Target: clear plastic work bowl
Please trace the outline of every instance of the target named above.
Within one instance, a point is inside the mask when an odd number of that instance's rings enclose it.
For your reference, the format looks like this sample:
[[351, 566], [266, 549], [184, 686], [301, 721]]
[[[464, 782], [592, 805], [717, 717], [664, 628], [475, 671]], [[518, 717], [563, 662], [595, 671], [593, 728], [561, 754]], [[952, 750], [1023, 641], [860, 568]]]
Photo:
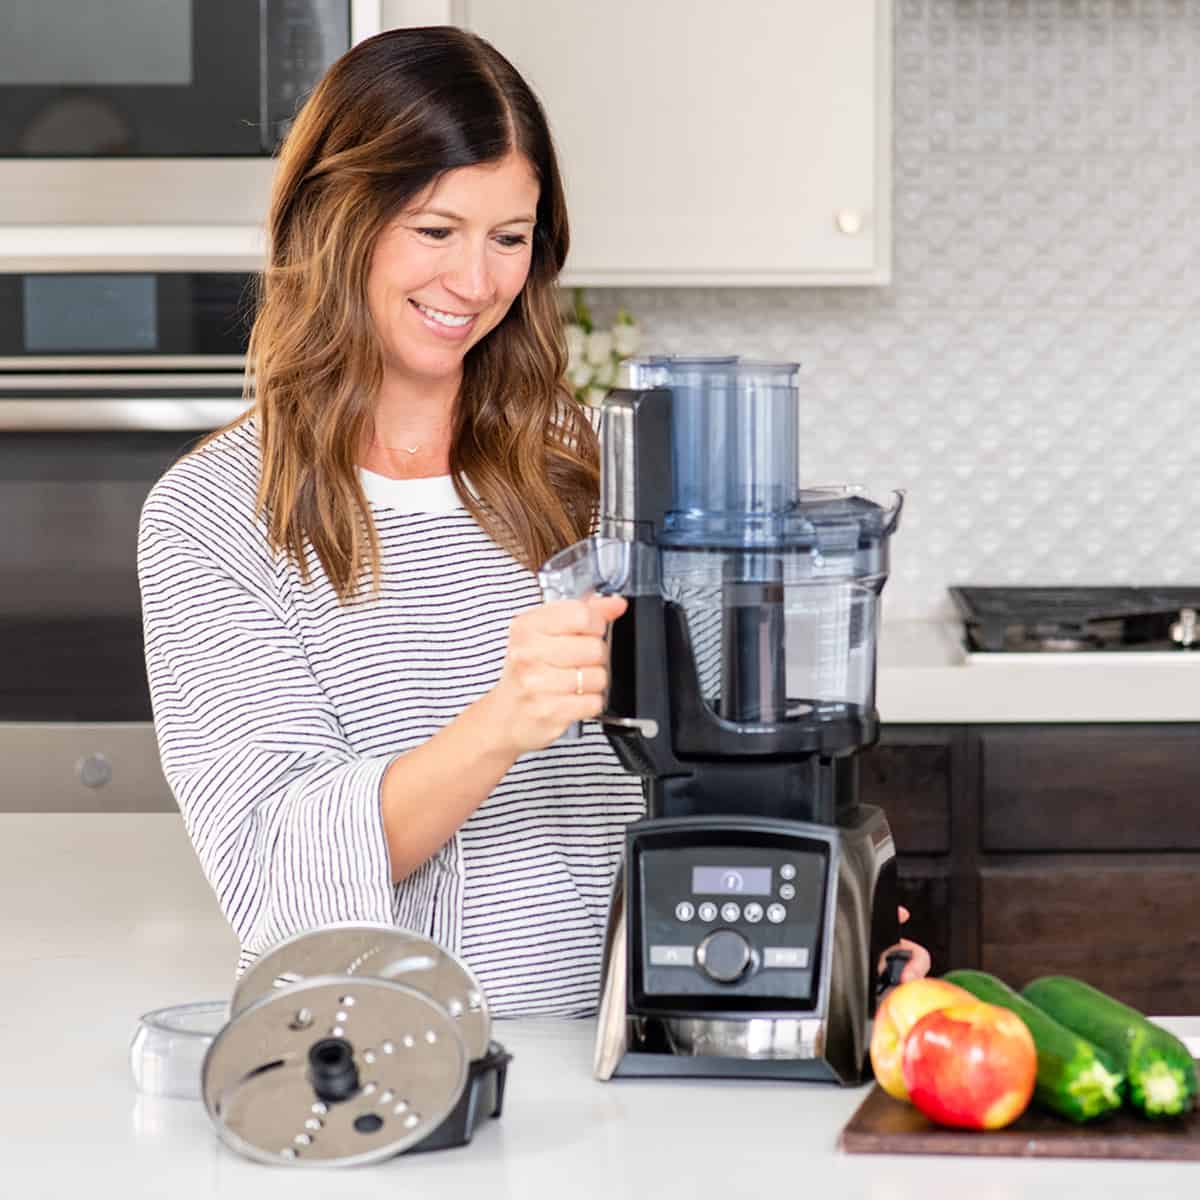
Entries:
[[150, 1011], [141, 1017], [130, 1046], [130, 1058], [133, 1077], [138, 1090], [147, 1095], [199, 1100], [201, 1094], [201, 1068], [207, 1049], [226, 1022], [228, 1015], [228, 1001], [197, 1002]]

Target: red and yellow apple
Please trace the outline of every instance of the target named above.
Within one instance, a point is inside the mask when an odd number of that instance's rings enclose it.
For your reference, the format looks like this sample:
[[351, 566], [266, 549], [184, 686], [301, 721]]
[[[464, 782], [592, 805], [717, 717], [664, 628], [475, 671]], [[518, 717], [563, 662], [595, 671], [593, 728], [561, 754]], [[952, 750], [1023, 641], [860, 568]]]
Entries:
[[1036, 1047], [1027, 1027], [1016, 1014], [998, 1006], [974, 1001], [929, 1012], [914, 1025], [905, 1040], [902, 1063], [904, 1081], [913, 1104], [934, 1122], [954, 1127], [987, 1130], [1004, 1128], [1024, 1112], [1033, 1094], [1037, 1071]]
[[876, 1013], [870, 1045], [870, 1058], [876, 1078], [883, 1089], [897, 1100], [908, 1101], [909, 1095], [903, 1078], [902, 1061], [904, 1042], [910, 1030], [928, 1013], [954, 1005], [960, 1005], [974, 1002], [974, 997], [964, 989], [945, 981], [934, 978], [922, 978], [896, 985], [883, 996]]

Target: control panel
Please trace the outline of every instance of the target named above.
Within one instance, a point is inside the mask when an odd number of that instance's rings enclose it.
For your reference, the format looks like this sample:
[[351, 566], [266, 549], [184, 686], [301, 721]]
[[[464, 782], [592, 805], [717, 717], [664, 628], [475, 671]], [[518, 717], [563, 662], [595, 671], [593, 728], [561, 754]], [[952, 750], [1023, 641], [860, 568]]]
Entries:
[[641, 997], [716, 1000], [719, 1007], [782, 1002], [793, 1008], [815, 1004], [820, 946], [831, 858], [831, 844], [818, 839], [797, 838], [771, 844], [761, 836], [740, 844], [729, 840], [715, 845], [710, 834], [691, 846], [676, 835], [674, 845], [649, 842], [635, 850], [638, 915], [635, 923]]
[[287, 134], [297, 110], [330, 65], [349, 48], [350, 31], [347, 6], [343, 0], [266, 0], [265, 44], [262, 56], [264, 74], [261, 101], [264, 105], [262, 135], [264, 152], [272, 152]]

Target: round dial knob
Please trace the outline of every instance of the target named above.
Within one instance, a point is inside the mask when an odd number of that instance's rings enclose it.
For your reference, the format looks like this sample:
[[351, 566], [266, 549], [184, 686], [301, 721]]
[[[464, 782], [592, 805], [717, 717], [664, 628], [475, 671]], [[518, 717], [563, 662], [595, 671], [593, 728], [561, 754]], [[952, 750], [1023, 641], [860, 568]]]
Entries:
[[721, 929], [715, 931], [703, 940], [697, 950], [697, 960], [703, 972], [716, 982], [731, 983], [742, 977], [750, 966], [753, 958], [751, 946], [741, 934], [729, 929]]

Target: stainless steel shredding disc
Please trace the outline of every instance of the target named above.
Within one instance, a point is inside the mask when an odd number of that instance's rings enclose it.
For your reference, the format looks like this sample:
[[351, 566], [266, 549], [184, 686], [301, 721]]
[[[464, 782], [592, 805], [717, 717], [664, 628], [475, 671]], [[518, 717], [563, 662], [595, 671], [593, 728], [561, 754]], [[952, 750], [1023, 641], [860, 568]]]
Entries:
[[[210, 1046], [201, 1071], [204, 1103], [225, 1144], [257, 1161], [295, 1165], [355, 1165], [379, 1161], [403, 1152], [432, 1133], [453, 1110], [467, 1081], [469, 1056], [455, 1021], [438, 1003], [419, 990], [386, 979], [341, 977], [314, 977], [274, 991], [231, 1018]], [[323, 1068], [331, 1059], [341, 1066], [342, 1097], [332, 1095]]]
[[229, 1012], [234, 1017], [264, 996], [282, 987], [313, 976], [347, 975], [399, 981], [430, 996], [456, 1020], [472, 1061], [486, 1055], [491, 1038], [491, 1020], [485, 996], [472, 972], [463, 961], [425, 936], [391, 926], [367, 923], [338, 923], [301, 933], [279, 944], [250, 967], [237, 984]]

